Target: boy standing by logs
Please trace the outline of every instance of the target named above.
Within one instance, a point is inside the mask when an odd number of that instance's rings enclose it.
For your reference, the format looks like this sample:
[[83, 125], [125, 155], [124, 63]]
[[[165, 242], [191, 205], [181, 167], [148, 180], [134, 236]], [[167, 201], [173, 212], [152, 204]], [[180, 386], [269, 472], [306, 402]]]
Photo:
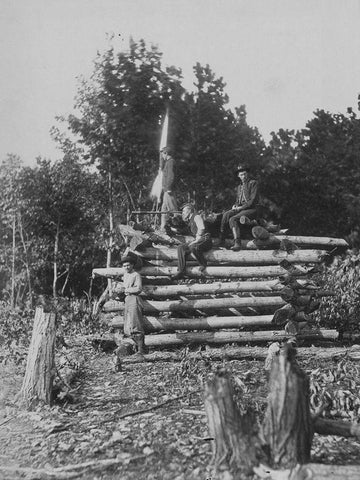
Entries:
[[236, 201], [231, 210], [224, 212], [221, 223], [220, 230], [220, 246], [224, 246], [225, 242], [225, 229], [228, 223], [229, 224], [234, 240], [234, 245], [230, 248], [234, 251], [237, 251], [241, 249], [240, 231], [240, 224], [249, 221], [246, 219], [254, 219], [257, 217], [258, 209], [258, 184], [256, 180], [249, 178], [249, 168], [243, 165], [239, 165], [236, 171], [236, 173], [240, 181], [236, 193]]
[[186, 256], [190, 253], [194, 256], [200, 265], [200, 271], [203, 271], [207, 265], [206, 259], [204, 257], [203, 253], [211, 249], [212, 245], [211, 235], [206, 230], [205, 224], [201, 215], [196, 212], [194, 206], [190, 203], [183, 205], [182, 214], [182, 218], [184, 222], [188, 224], [192, 234], [195, 238], [191, 242], [178, 245], [178, 272], [172, 278], [176, 280], [184, 277], [186, 266]]
[[134, 270], [135, 264], [135, 260], [132, 256], [127, 256], [122, 258], [121, 262], [124, 270], [123, 279], [123, 285], [125, 297], [124, 322], [124, 336], [132, 338], [136, 344], [138, 353], [141, 354], [147, 353], [144, 341], [144, 323], [142, 309], [142, 303], [139, 295], [142, 290], [142, 279], [140, 274]]

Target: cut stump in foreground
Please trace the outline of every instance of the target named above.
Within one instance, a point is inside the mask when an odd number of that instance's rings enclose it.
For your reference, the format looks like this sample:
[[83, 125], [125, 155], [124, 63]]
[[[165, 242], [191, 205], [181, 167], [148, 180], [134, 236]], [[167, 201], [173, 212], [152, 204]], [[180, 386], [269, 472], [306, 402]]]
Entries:
[[21, 389], [18, 396], [18, 401], [30, 409], [35, 407], [40, 403], [51, 404], [52, 389], [55, 372], [54, 364], [55, 344], [55, 336], [56, 332], [55, 327], [55, 313], [45, 313], [43, 307], [37, 307], [35, 314], [33, 331], [27, 359], [26, 371]]
[[259, 461], [264, 460], [270, 467], [278, 469], [294, 468], [299, 464], [305, 464], [309, 462], [314, 428], [309, 406], [309, 382], [304, 372], [300, 370], [295, 360], [295, 349], [289, 344], [285, 344], [278, 355], [273, 357], [269, 382], [269, 388], [268, 405], [261, 432], [257, 431], [255, 418], [249, 413], [245, 415], [241, 414], [234, 399], [234, 392], [231, 385], [230, 377], [222, 372], [211, 377], [205, 386], [205, 410], [207, 415], [210, 434], [214, 439], [214, 478], [227, 480], [245, 478], [259, 465]]
[[207, 415], [210, 434], [214, 439], [213, 448], [213, 456], [216, 478], [221, 479], [242, 478], [241, 475], [247, 475], [252, 472], [253, 466], [257, 464], [256, 457], [257, 448], [255, 446], [257, 439], [256, 422], [251, 414], [242, 415], [234, 400], [234, 392], [229, 377], [225, 374], [220, 372], [209, 379], [205, 388], [205, 410]]
[[298, 366], [295, 360], [295, 349], [289, 344], [285, 344], [278, 355], [273, 358], [269, 382], [270, 389], [267, 408], [263, 424], [263, 435], [269, 454], [271, 465], [278, 468], [291, 468], [298, 464], [309, 463], [313, 434], [313, 425], [310, 410], [310, 396], [309, 381], [306, 375]]

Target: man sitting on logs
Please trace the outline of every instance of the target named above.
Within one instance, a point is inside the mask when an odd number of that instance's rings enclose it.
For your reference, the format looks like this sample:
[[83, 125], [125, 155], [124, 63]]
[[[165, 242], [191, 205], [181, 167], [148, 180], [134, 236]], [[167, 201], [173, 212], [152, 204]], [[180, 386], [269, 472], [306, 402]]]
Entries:
[[210, 234], [206, 230], [204, 221], [201, 215], [196, 212], [194, 206], [188, 203], [183, 206], [182, 213], [182, 218], [189, 226], [191, 232], [195, 239], [188, 243], [183, 243], [179, 245], [177, 250], [178, 254], [178, 271], [172, 278], [176, 280], [184, 277], [186, 266], [186, 256], [190, 253], [194, 256], [200, 265], [200, 271], [203, 271], [207, 265], [206, 259], [204, 257], [203, 253], [211, 249], [212, 247], [212, 242]]
[[136, 344], [138, 353], [141, 354], [147, 353], [144, 341], [144, 323], [142, 309], [142, 303], [139, 295], [142, 290], [142, 279], [140, 274], [136, 271], [134, 269], [136, 261], [134, 257], [130, 256], [124, 256], [121, 261], [124, 270], [123, 279], [123, 286], [125, 298], [124, 319], [124, 337], [129, 337], [133, 339]]
[[240, 224], [247, 224], [249, 220], [256, 219], [257, 215], [258, 199], [258, 184], [256, 180], [249, 178], [248, 174], [249, 170], [247, 166], [243, 165], [239, 165], [237, 168], [236, 173], [240, 181], [237, 190], [236, 201], [231, 210], [224, 212], [221, 223], [220, 230], [220, 242], [219, 246], [225, 246], [225, 229], [229, 223], [234, 239], [234, 245], [230, 248], [234, 251], [238, 251], [241, 249], [240, 232]]

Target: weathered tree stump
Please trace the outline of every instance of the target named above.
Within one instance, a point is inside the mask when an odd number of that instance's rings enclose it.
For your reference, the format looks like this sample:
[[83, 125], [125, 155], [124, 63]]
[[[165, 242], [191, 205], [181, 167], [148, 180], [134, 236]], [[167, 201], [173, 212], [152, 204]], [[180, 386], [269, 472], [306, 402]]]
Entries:
[[300, 370], [295, 361], [295, 350], [290, 344], [285, 344], [279, 355], [273, 359], [269, 382], [270, 389], [267, 409], [263, 424], [263, 433], [265, 444], [269, 451], [269, 463], [276, 468], [292, 468], [298, 463], [302, 464], [310, 462], [310, 453], [313, 434], [313, 425], [309, 405], [309, 381], [304, 372]]
[[234, 392], [229, 377], [225, 374], [220, 372], [209, 379], [205, 388], [205, 410], [207, 415], [210, 434], [214, 439], [213, 446], [213, 451], [214, 471], [215, 478], [228, 480], [242, 478], [242, 475], [247, 475], [252, 472], [253, 466], [257, 464], [256, 457], [258, 442], [257, 437], [256, 422], [251, 414], [242, 415], [234, 399]]
[[55, 340], [55, 313], [45, 313], [43, 307], [38, 307], [35, 313], [34, 324], [31, 342], [28, 353], [26, 370], [22, 386], [17, 399], [28, 408], [33, 408], [40, 403], [51, 404], [52, 389], [55, 371], [54, 364]]

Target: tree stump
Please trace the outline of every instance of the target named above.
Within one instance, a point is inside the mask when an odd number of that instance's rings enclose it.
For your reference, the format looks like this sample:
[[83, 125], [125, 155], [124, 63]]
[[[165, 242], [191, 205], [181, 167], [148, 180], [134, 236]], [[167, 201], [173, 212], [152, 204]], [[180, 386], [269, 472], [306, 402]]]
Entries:
[[55, 313], [45, 313], [43, 307], [38, 307], [35, 313], [34, 324], [31, 342], [28, 353], [26, 370], [22, 386], [18, 397], [20, 402], [26, 405], [27, 408], [34, 408], [40, 403], [51, 404], [52, 389], [55, 371], [54, 364], [55, 342]]
[[227, 480], [240, 478], [251, 473], [253, 466], [257, 464], [256, 457], [258, 443], [257, 438], [256, 422], [253, 416], [249, 414], [242, 415], [234, 399], [234, 392], [227, 373], [220, 372], [209, 379], [205, 388], [205, 410], [207, 415], [210, 434], [214, 439], [213, 446], [213, 451], [214, 471], [215, 478]]
[[309, 404], [309, 381], [304, 372], [300, 370], [295, 361], [295, 350], [290, 344], [285, 344], [279, 355], [273, 359], [269, 382], [270, 389], [267, 409], [263, 424], [263, 435], [266, 447], [269, 451], [269, 461], [274, 468], [292, 468], [298, 463], [302, 464], [310, 462], [310, 453], [313, 434], [313, 427]]

